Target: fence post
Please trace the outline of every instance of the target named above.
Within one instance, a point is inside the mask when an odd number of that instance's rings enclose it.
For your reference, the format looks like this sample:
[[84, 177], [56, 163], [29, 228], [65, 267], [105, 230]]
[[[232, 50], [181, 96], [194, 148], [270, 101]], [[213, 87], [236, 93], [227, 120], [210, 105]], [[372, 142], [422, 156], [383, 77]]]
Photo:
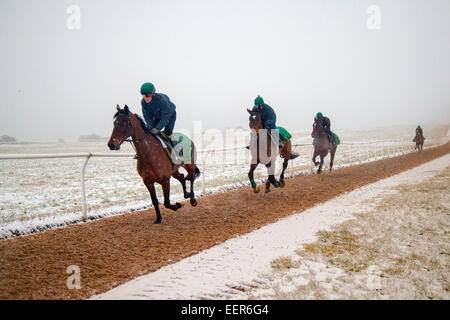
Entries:
[[83, 221], [86, 221], [87, 219], [87, 207], [86, 203], [85, 186], [85, 171], [87, 164], [89, 160], [92, 155], [93, 154], [89, 153], [86, 158], [82, 168], [81, 176], [81, 180], [82, 200], [82, 215]]

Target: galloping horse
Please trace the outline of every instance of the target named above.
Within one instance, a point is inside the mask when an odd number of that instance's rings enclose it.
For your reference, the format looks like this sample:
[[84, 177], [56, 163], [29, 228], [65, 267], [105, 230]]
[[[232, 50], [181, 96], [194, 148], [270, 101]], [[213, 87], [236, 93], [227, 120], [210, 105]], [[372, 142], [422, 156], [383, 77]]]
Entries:
[[[177, 164], [172, 165], [171, 160], [161, 144], [157, 137], [148, 132], [144, 121], [137, 115], [130, 112], [127, 105], [122, 110], [117, 104], [117, 112], [114, 116], [114, 127], [108, 145], [111, 150], [119, 150], [122, 143], [131, 137], [138, 156], [137, 163], [137, 170], [148, 190], [156, 213], [156, 219], [154, 223], [161, 223], [162, 219], [157, 198], [154, 184], [155, 182], [161, 184], [164, 195], [164, 206], [174, 211], [178, 210], [183, 205], [178, 202], [174, 205], [170, 203], [170, 180], [171, 176], [179, 180], [183, 187], [184, 197], [189, 198], [192, 206], [196, 206], [197, 202], [194, 195], [194, 180], [201, 174], [195, 164], [196, 156], [196, 150], [192, 141], [191, 144], [192, 151], [189, 163]], [[182, 166], [188, 173], [187, 178], [177, 170]], [[191, 191], [187, 193], [185, 180], [191, 181]], [[184, 150], [185, 154], [188, 150]]]
[[252, 151], [252, 162], [248, 176], [253, 189], [255, 193], [259, 193], [259, 187], [257, 187], [254, 178], [254, 171], [260, 162], [264, 163], [266, 165], [268, 173], [268, 179], [266, 183], [265, 193], [270, 192], [270, 184], [272, 183], [275, 188], [284, 187], [285, 183], [284, 174], [286, 168], [289, 160], [294, 159], [300, 155], [291, 152], [291, 141], [289, 140], [285, 142], [279, 151], [281, 156], [284, 158], [283, 169], [281, 173], [279, 182], [277, 182], [274, 176], [275, 167], [275, 163], [277, 152], [272, 152], [272, 150], [278, 150], [279, 146], [275, 143], [268, 132], [266, 134], [266, 154], [260, 154], [260, 129], [263, 129], [261, 118], [259, 113], [247, 109], [250, 115], [249, 120], [249, 128], [256, 133], [256, 144], [251, 143], [252, 148], [249, 149]]
[[416, 129], [416, 135], [414, 141], [415, 139], [416, 144], [415, 149], [418, 149], [420, 153], [421, 152], [423, 148], [424, 140], [420, 133], [418, 129]]
[[[317, 172], [319, 175], [322, 171], [322, 167], [324, 162], [324, 159], [329, 151], [331, 156], [330, 165], [330, 171], [332, 171], [333, 162], [337, 146], [338, 145], [333, 145], [330, 141], [331, 137], [324, 131], [321, 119], [315, 119], [313, 127], [312, 136], [314, 139], [313, 143], [314, 147], [314, 151], [313, 155], [312, 160], [315, 166], [319, 166]], [[318, 155], [320, 156], [320, 163], [315, 160]]]

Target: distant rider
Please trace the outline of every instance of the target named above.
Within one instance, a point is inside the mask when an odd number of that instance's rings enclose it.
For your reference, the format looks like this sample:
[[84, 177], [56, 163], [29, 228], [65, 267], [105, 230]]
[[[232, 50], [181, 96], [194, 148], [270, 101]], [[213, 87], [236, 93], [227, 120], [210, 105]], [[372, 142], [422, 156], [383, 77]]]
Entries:
[[[415, 129], [418, 130], [423, 140], [425, 140], [425, 137], [423, 135], [423, 130], [419, 124], [418, 127]], [[416, 138], [417, 137], [414, 137], [413, 142], [415, 142]]]
[[325, 132], [330, 136], [332, 140], [332, 144], [336, 144], [335, 137], [334, 139], [334, 135], [331, 131], [331, 123], [329, 118], [324, 116], [323, 115], [320, 111], [316, 115], [315, 119], [321, 119], [322, 125], [324, 129]]

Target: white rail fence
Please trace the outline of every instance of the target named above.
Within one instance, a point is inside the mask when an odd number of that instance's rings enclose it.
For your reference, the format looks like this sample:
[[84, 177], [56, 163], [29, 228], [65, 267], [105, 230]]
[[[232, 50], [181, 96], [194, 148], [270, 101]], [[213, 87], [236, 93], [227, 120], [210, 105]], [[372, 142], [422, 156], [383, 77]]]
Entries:
[[[351, 147], [350, 158], [348, 161], [344, 161], [346, 165], [353, 165], [409, 153], [414, 151], [415, 145], [409, 140], [389, 140], [385, 141], [359, 142], [344, 142], [340, 144], [341, 148], [347, 146]], [[0, 160], [15, 160], [48, 159], [79, 158], [85, 158], [81, 171], [80, 177], [82, 204], [82, 219], [87, 221], [87, 206], [85, 186], [85, 171], [90, 158], [99, 157], [133, 157], [135, 153], [61, 153], [57, 154], [22, 154], [0, 155]], [[206, 157], [219, 153], [224, 154], [231, 151], [245, 150], [245, 147], [238, 147], [218, 149], [200, 150], [196, 153], [202, 154], [201, 160], [202, 176], [202, 192], [205, 193], [206, 189]], [[292, 143], [293, 151], [298, 147], [303, 147], [310, 146], [312, 156], [312, 145], [309, 143]], [[295, 174], [295, 166], [294, 161], [291, 161], [290, 173]], [[427, 148], [437, 146], [443, 142], [435, 144], [428, 144]], [[354, 146], [359, 146], [358, 150], [356, 153]], [[311, 161], [310, 171], [312, 171], [313, 166]], [[239, 169], [240, 175], [242, 175], [242, 168]]]

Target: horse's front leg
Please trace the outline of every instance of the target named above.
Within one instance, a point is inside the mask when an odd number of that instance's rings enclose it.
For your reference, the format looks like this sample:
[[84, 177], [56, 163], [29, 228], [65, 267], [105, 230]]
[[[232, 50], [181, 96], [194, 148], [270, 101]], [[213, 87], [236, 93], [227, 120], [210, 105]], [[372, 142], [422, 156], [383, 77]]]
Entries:
[[318, 169], [317, 172], [319, 175], [322, 171], [322, 167], [324, 162], [324, 156], [320, 155], [320, 164]]
[[178, 203], [178, 202], [174, 205], [173, 206], [170, 202], [170, 178], [161, 183], [163, 191], [164, 197], [164, 205], [165, 207], [174, 211], [175, 211], [182, 207], [182, 204]]
[[160, 212], [158, 199], [157, 198], [155, 189], [154, 184], [154, 182], [149, 180], [150, 179], [146, 179], [145, 181], [144, 179], [144, 184], [145, 184], [149, 192], [151, 197], [152, 203], [154, 207], [156, 215], [156, 221], [155, 219], [154, 223], [157, 224], [161, 223], [162, 219]]
[[268, 179], [266, 182], [266, 186], [265, 193], [271, 192], [270, 191], [270, 184], [274, 185], [275, 188], [281, 187], [278, 181], [277, 182], [274, 175], [275, 167], [275, 160], [274, 160], [267, 164], [266, 163], [266, 167], [268, 172]]
[[250, 169], [248, 173], [248, 178], [249, 176], [250, 183], [253, 189], [254, 193], [258, 193], [260, 191], [258, 186], [256, 184], [254, 180], [254, 172], [256, 168], [258, 165], [258, 163], [254, 164], [251, 164]]
[[318, 155], [318, 154], [314, 149], [313, 158], [312, 156], [312, 161], [316, 167], [317, 166], [319, 165], [319, 162], [316, 162], [316, 159]]

